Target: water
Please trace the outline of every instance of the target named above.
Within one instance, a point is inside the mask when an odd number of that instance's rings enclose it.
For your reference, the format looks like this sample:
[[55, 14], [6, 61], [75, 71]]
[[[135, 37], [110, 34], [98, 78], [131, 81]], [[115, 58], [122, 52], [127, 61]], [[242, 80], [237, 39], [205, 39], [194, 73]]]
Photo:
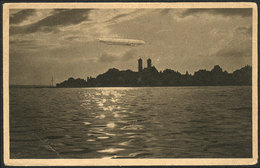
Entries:
[[251, 96], [251, 87], [230, 86], [226, 87], [177, 87], [135, 88], [39, 88], [10, 88], [10, 148], [11, 158], [117, 158], [235, 158], [252, 157], [251, 119], [252, 115]]

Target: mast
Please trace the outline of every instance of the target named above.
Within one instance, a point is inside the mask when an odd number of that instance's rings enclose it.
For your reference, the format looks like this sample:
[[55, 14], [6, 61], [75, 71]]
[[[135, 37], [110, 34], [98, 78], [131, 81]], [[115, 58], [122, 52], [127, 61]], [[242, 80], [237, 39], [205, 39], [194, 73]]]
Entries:
[[53, 88], [53, 75], [51, 81], [51, 85]]

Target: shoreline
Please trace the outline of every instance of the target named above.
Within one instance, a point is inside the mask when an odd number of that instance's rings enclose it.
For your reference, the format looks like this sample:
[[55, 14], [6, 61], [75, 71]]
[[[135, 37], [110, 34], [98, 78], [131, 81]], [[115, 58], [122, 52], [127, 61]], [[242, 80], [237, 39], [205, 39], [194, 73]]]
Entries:
[[42, 88], [148, 88], [155, 87], [153, 88], [157, 87], [155, 88], [164, 87], [220, 87], [237, 86], [248, 86], [252, 87], [252, 85], [184, 85], [168, 86], [98, 86], [82, 87], [58, 87], [42, 86], [32, 86], [22, 85], [24, 86], [20, 85], [18, 86], [10, 85], [9, 88], [39, 88], [39, 89]]

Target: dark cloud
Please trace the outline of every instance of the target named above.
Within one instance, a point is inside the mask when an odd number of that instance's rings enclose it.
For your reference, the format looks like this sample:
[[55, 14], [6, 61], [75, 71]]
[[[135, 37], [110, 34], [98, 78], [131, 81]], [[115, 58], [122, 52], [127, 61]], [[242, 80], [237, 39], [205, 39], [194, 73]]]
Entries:
[[58, 31], [58, 27], [71, 25], [76, 24], [78, 24], [88, 19], [88, 15], [91, 9], [71, 9], [69, 10], [56, 10], [53, 15], [47, 17], [35, 23], [29, 25], [21, 26], [14, 26], [10, 27], [10, 33], [13, 34], [32, 33], [39, 31], [43, 32], [47, 32]]
[[137, 10], [127, 13], [119, 14], [110, 19], [106, 21], [107, 23], [111, 22], [112, 23], [116, 23], [119, 19], [129, 16], [138, 12], [138, 11], [142, 11], [139, 9], [135, 9]]
[[53, 9], [51, 13], [53, 14], [60, 13], [60, 12], [68, 10], [69, 9]]
[[121, 14], [119, 15], [118, 15], [107, 21], [105, 22], [113, 22], [119, 20], [117, 19], [130, 15], [128, 14]]
[[51, 27], [60, 26], [66, 26], [74, 24], [78, 24], [88, 19], [88, 14], [91, 9], [71, 9], [69, 10], [60, 10], [55, 14], [47, 17], [43, 19], [36, 23], [37, 26], [47, 26]]
[[201, 14], [205, 13], [214, 15], [231, 16], [233, 16], [248, 17], [252, 16], [252, 9], [250, 8], [219, 8], [215, 9], [189, 9], [185, 11], [182, 13], [182, 17], [186, 17], [192, 15]]
[[21, 23], [27, 19], [29, 17], [35, 13], [35, 10], [33, 9], [24, 9], [26, 10], [22, 10], [10, 16], [10, 24], [17, 24]]
[[53, 27], [43, 26], [39, 26], [36, 24], [31, 24], [33, 25], [17, 26], [10, 26], [10, 35], [21, 34], [28, 34], [38, 32], [57, 32], [55, 33], [59, 32], [59, 31], [58, 27]]

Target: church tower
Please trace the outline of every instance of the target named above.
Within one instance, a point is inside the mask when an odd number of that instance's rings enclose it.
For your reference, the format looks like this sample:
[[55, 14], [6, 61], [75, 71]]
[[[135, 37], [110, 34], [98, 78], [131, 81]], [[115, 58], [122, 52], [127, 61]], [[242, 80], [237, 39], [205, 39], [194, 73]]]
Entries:
[[138, 60], [138, 72], [142, 72], [143, 69], [142, 64], [142, 59], [140, 57]]
[[149, 59], [151, 58], [147, 59], [147, 68], [151, 68], [151, 59]]

